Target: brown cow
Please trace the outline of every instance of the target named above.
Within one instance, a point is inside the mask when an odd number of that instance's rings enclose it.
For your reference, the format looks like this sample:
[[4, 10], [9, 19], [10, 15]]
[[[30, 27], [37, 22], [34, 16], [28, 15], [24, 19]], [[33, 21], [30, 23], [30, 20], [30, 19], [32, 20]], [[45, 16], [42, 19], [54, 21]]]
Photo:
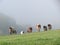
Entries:
[[12, 34], [16, 34], [17, 33], [16, 30], [15, 30], [11, 27], [9, 27], [9, 31], [10, 35]]
[[29, 27], [27, 31], [29, 33], [33, 32], [32, 31], [32, 27]]
[[51, 30], [52, 29], [52, 25], [50, 24], [48, 24], [48, 29]]
[[38, 31], [39, 32], [40, 32], [41, 26], [40, 24], [37, 24], [36, 27]]
[[44, 31], [47, 31], [47, 26], [43, 26]]

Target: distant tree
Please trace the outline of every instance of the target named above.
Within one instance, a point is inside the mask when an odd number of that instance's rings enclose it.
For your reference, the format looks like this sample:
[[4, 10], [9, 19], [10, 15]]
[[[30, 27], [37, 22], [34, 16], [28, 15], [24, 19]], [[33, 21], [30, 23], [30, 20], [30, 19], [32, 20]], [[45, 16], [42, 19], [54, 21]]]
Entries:
[[15, 27], [16, 25], [16, 21], [12, 18], [4, 14], [0, 13], [0, 35], [8, 35], [9, 34], [8, 30], [10, 26], [11, 26]]

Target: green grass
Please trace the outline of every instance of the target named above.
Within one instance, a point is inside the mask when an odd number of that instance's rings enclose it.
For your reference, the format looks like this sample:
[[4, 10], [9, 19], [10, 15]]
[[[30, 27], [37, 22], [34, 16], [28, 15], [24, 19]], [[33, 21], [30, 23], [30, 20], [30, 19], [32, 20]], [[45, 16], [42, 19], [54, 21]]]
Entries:
[[29, 33], [21, 35], [16, 35], [4, 36], [0, 36], [0, 45], [60, 45], [60, 30], [53, 30], [51, 31], [41, 32]]

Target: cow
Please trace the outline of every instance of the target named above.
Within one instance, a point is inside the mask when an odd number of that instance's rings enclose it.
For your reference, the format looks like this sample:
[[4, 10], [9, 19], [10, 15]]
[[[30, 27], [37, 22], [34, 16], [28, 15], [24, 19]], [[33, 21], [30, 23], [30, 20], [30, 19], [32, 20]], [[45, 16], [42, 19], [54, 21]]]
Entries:
[[44, 31], [47, 31], [47, 26], [43, 26]]
[[32, 27], [29, 27], [27, 30], [28, 33], [31, 33], [32, 31]]
[[9, 27], [9, 31], [10, 35], [12, 34], [16, 34], [18, 32], [11, 27]]
[[21, 31], [20, 33], [21, 35], [24, 34], [24, 31]]
[[50, 24], [48, 24], [48, 29], [51, 30], [52, 29], [52, 25]]
[[42, 25], [38, 24], [36, 26], [37, 31], [40, 32], [41, 26]]

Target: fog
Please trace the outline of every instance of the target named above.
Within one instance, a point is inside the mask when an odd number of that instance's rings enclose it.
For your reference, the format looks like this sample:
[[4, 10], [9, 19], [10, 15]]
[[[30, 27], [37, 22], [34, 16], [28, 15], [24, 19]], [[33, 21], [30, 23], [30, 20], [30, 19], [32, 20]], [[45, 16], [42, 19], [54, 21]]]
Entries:
[[14, 19], [16, 22], [16, 24], [21, 25], [25, 27], [27, 25], [34, 26], [39, 23], [40, 24], [43, 26], [43, 25], [47, 25], [48, 23], [52, 24], [54, 30], [55, 29], [60, 29], [60, 1], [58, 0], [0, 0], [0, 13], [5, 14], [5, 15], [10, 17]]

